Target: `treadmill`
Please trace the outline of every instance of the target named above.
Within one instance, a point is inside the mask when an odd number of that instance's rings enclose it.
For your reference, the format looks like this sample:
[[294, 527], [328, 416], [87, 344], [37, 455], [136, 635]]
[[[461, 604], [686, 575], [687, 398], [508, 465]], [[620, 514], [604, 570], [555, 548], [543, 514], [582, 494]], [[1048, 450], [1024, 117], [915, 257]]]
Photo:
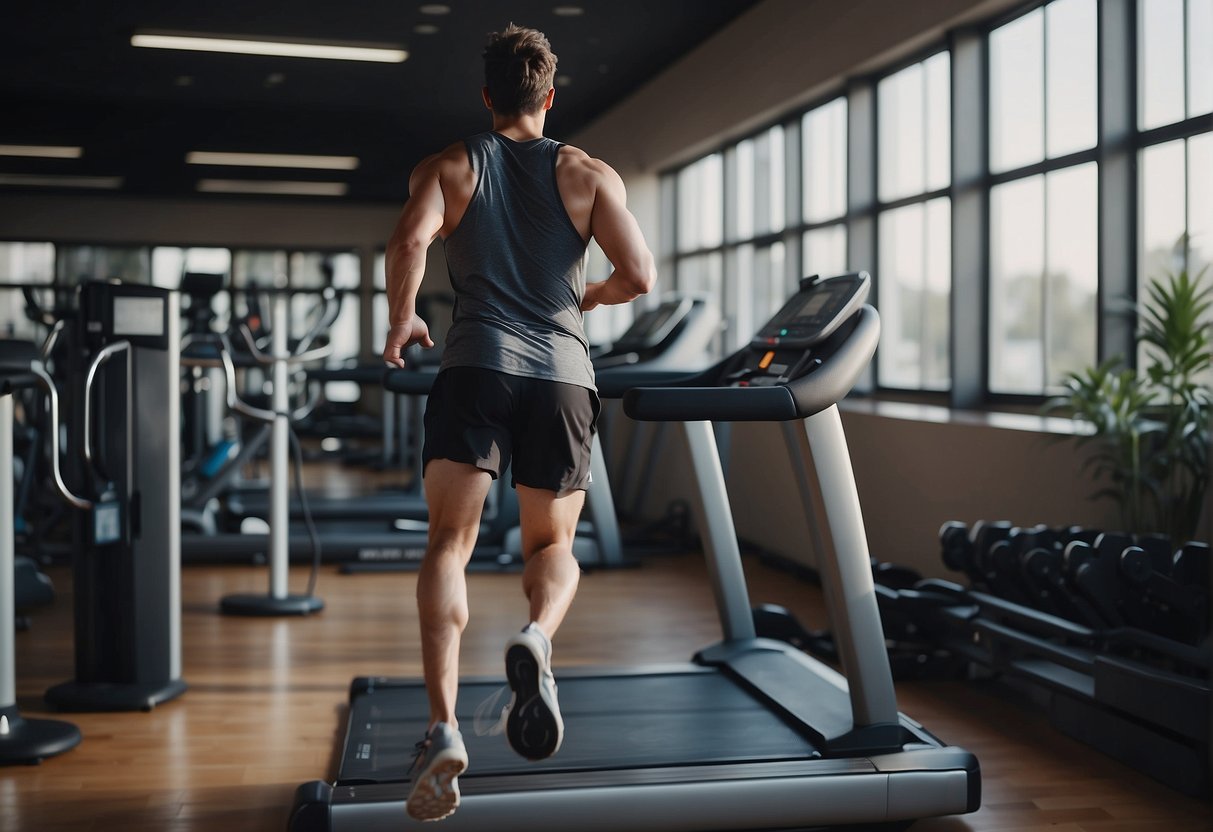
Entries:
[[[974, 755], [941, 741], [898, 710], [877, 606], [860, 508], [836, 402], [847, 393], [874, 354], [880, 330], [876, 311], [864, 304], [871, 282], [866, 272], [822, 280], [811, 277], [745, 348], [698, 376], [632, 389], [624, 397], [624, 410], [635, 419], [682, 422], [697, 486], [696, 505], [724, 640], [701, 650], [688, 665], [556, 670], [566, 734], [560, 753], [536, 764], [516, 756], [501, 736], [465, 735], [471, 766], [460, 778], [463, 805], [442, 824], [448, 830], [617, 832], [621, 829], [703, 830], [780, 829], [843, 824], [906, 824], [917, 818], [976, 811], [980, 803], [980, 772]], [[797, 467], [800, 496], [814, 526], [824, 590], [845, 676], [785, 643], [757, 638], [710, 420], [780, 422]], [[352, 683], [347, 735], [335, 783], [311, 782], [299, 787], [289, 827], [293, 832], [420, 829], [404, 810], [413, 744], [425, 731], [429, 712], [421, 679], [360, 678]], [[503, 684], [498, 678], [463, 681], [457, 715], [470, 727], [476, 705]]]

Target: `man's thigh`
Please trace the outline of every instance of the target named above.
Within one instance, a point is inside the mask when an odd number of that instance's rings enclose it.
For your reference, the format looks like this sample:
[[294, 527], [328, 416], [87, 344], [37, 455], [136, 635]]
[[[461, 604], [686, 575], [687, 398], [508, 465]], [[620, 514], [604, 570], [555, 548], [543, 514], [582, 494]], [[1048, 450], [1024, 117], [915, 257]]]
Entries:
[[427, 467], [425, 477], [425, 492], [429, 513], [429, 529], [431, 542], [441, 535], [451, 542], [469, 546], [474, 545], [479, 529], [483, 508], [492, 480], [490, 473], [471, 464], [442, 459], [433, 459]]

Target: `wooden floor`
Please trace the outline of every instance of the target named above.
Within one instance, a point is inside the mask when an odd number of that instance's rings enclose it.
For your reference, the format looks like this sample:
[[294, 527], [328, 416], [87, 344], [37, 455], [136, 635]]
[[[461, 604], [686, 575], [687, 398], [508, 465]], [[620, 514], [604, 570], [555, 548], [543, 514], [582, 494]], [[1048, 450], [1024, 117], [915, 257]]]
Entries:
[[[188, 567], [184, 574], [184, 637], [186, 696], [149, 713], [73, 715], [85, 738], [80, 748], [38, 766], [0, 769], [0, 830], [7, 832], [187, 830], [284, 830], [294, 788], [303, 781], [331, 777], [344, 721], [343, 705], [349, 680], [356, 675], [417, 675], [420, 667], [412, 574], [343, 576], [327, 566], [318, 587], [328, 606], [319, 617], [291, 620], [231, 619], [216, 615], [216, 600], [226, 592], [263, 590], [266, 573], [253, 567]], [[920, 821], [918, 832], [1048, 829], [1067, 832], [1210, 830], [1210, 806], [1184, 797], [1057, 733], [1033, 709], [1009, 702], [997, 687], [960, 682], [917, 682], [899, 687], [901, 707], [943, 738], [977, 753], [983, 769], [984, 806], [973, 816]], [[560, 666], [685, 661], [695, 649], [719, 637], [714, 609], [700, 557], [652, 559], [642, 569], [586, 575], [574, 610], [556, 641], [557, 676]], [[41, 691], [71, 674], [69, 575], [53, 572], [60, 595], [54, 607], [36, 614], [33, 630], [17, 635], [18, 691], [25, 716], [44, 716]], [[473, 617], [464, 642], [465, 671], [474, 674], [500, 674], [503, 633], [525, 622], [525, 609], [516, 574], [474, 574], [469, 579]], [[752, 561], [747, 564], [754, 599], [784, 604], [820, 626], [816, 589]], [[302, 589], [307, 573], [296, 569], [292, 587]]]

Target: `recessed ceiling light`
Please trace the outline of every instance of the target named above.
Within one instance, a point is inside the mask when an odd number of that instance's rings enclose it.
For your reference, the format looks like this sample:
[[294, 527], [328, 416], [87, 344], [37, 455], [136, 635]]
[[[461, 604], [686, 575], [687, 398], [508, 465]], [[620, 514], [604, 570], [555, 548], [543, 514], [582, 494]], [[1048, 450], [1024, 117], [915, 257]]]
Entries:
[[119, 189], [123, 183], [123, 177], [85, 176], [69, 176], [18, 174], [0, 174], [0, 185], [9, 185], [25, 187], [52, 187], [102, 189]]
[[214, 193], [258, 194], [316, 196], [344, 196], [348, 191], [348, 184], [341, 182], [273, 181], [206, 179], [197, 182], [197, 190], [201, 192]]
[[50, 158], [81, 158], [83, 148], [70, 146], [12, 145], [0, 145], [0, 156], [12, 156]]
[[451, 7], [444, 4], [426, 4], [419, 7], [419, 11], [423, 14], [430, 15], [444, 15], [450, 13]]
[[553, 7], [552, 11], [555, 15], [565, 17], [573, 17], [582, 15], [585, 11], [581, 6], [565, 5]]
[[175, 81], [176, 86], [181, 87], [187, 87], [192, 85], [194, 80], [192, 76], [186, 75], [181, 75], [176, 78]]
[[351, 156], [331, 156], [283, 154], [192, 151], [186, 154], [186, 164], [239, 166], [300, 168], [342, 170], [355, 170], [359, 164], [359, 158]]
[[137, 33], [131, 37], [131, 46], [140, 47], [260, 55], [394, 63], [400, 63], [407, 59], [409, 53], [402, 49], [380, 45], [350, 45], [288, 41], [267, 41], [225, 36], [217, 36], [146, 33]]
[[427, 35], [435, 34], [439, 31], [439, 27], [432, 24], [419, 24], [414, 27], [413, 31], [418, 34]]
[[556, 77], [555, 81], [555, 85], [562, 87], [569, 86], [572, 82], [571, 76], [566, 75], [561, 75]]

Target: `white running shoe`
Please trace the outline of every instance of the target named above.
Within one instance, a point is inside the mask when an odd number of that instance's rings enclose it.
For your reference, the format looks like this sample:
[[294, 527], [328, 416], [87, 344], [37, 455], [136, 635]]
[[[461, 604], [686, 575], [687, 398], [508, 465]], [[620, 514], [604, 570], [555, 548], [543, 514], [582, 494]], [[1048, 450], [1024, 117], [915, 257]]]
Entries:
[[540, 760], [551, 756], [559, 749], [563, 736], [563, 724], [557, 701], [557, 690], [551, 667], [551, 642], [533, 622], [507, 642], [505, 654], [507, 680], [513, 692], [506, 721], [506, 734], [511, 747], [522, 756], [532, 760]]
[[417, 769], [406, 805], [407, 813], [415, 819], [423, 821], [436, 821], [451, 815], [460, 804], [460, 794], [457, 778], [468, 766], [468, 757], [460, 732], [445, 722], [438, 722], [427, 734], [425, 739], [416, 744], [417, 753], [410, 771]]

